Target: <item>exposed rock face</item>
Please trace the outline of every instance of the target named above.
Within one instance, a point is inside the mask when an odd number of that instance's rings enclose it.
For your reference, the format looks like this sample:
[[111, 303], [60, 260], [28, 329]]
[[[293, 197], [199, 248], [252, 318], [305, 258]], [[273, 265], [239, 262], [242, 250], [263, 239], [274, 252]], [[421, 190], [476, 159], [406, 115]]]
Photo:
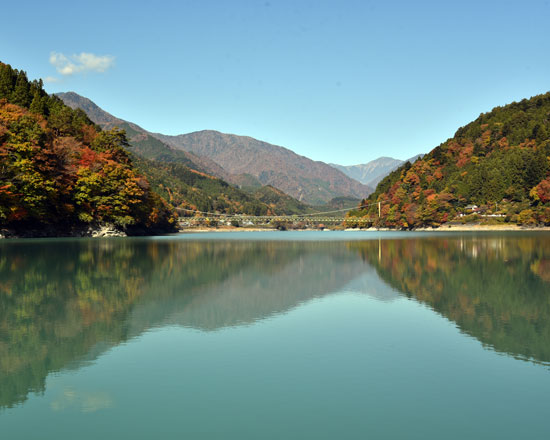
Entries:
[[91, 228], [90, 232], [90, 236], [95, 238], [116, 237], [126, 237], [127, 235], [125, 232], [118, 229], [113, 225], [108, 224], [106, 225], [101, 225], [96, 228]]

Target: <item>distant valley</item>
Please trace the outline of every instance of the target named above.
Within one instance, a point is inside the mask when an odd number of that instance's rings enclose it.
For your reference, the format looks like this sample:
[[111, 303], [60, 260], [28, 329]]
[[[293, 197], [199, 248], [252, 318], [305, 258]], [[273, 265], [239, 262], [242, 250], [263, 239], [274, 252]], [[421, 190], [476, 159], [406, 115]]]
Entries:
[[364, 164], [345, 166], [331, 163], [330, 165], [352, 178], [372, 188], [376, 188], [379, 182], [390, 173], [395, 170], [408, 161], [409, 162], [414, 163], [417, 159], [422, 157], [424, 155], [420, 154], [405, 161], [388, 157], [381, 157]]
[[278, 189], [304, 203], [316, 205], [326, 203], [337, 197], [350, 197], [360, 199], [367, 196], [373, 191], [372, 187], [363, 184], [339, 170], [323, 162], [317, 161], [301, 156], [286, 148], [274, 145], [249, 137], [207, 130], [175, 136], [171, 136], [149, 132], [135, 124], [118, 118], [106, 112], [91, 101], [73, 92], [57, 94], [70, 107], [83, 109], [90, 119], [104, 128], [118, 126], [126, 130], [133, 150], [146, 158], [160, 161], [181, 163], [243, 187], [258, 187], [269, 185]]

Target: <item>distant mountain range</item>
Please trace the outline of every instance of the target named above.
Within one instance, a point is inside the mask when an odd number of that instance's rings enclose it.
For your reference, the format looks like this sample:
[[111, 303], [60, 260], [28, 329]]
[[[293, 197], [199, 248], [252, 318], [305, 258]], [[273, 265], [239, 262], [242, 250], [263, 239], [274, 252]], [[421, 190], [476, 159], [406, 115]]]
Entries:
[[221, 133], [216, 131], [208, 130], [174, 136], [152, 133], [131, 122], [125, 121], [106, 112], [90, 100], [72, 92], [57, 94], [69, 107], [82, 109], [92, 121], [105, 128], [110, 128], [116, 125], [126, 130], [132, 147], [137, 153], [147, 158], [165, 162], [178, 162], [241, 186], [256, 187], [270, 185], [303, 202], [310, 204], [320, 204], [325, 203], [336, 197], [350, 197], [362, 199], [372, 192], [373, 188], [363, 184], [324, 162], [315, 161], [299, 155], [286, 148], [270, 144], [250, 137]]
[[[388, 157], [381, 157], [379, 158], [364, 164], [345, 166], [331, 163], [330, 165], [352, 178], [370, 187], [375, 188], [382, 179], [407, 161], [405, 161]], [[419, 154], [407, 160], [412, 163], [424, 155]]]

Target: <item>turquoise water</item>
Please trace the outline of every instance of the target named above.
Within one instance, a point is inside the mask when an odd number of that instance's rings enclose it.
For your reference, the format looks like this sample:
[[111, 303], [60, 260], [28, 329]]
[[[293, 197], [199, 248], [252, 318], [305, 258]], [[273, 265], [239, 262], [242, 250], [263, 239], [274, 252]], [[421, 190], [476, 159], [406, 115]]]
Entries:
[[0, 243], [0, 431], [2, 439], [190, 438], [195, 439], [369, 438], [378, 439], [548, 438], [550, 421], [550, 233], [435, 234], [334, 232], [192, 233], [158, 238], [114, 239], [6, 240]]

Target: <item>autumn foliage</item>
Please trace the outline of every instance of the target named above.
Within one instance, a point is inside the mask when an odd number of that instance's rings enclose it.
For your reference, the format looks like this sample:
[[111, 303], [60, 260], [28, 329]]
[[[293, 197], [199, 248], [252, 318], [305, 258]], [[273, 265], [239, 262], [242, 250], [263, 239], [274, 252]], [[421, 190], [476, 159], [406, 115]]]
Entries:
[[148, 181], [136, 172], [125, 148], [127, 144], [125, 133], [117, 129], [103, 131], [89, 120], [82, 111], [70, 109], [57, 98], [45, 94], [40, 81], [29, 82], [24, 72], [15, 70], [8, 65], [0, 63], [0, 226], [17, 228], [47, 224], [67, 227], [79, 223], [112, 223], [124, 228], [170, 230], [175, 222], [175, 217], [164, 201], [150, 189]]
[[368, 199], [361, 202], [361, 208], [350, 213], [350, 217], [366, 217], [373, 225], [407, 229], [422, 226], [438, 226], [449, 221], [467, 218], [477, 221], [489, 218], [529, 225], [550, 224], [550, 109], [550, 92], [502, 107], [497, 107], [456, 132], [454, 136], [412, 164], [408, 162], [381, 181], [376, 190]]

